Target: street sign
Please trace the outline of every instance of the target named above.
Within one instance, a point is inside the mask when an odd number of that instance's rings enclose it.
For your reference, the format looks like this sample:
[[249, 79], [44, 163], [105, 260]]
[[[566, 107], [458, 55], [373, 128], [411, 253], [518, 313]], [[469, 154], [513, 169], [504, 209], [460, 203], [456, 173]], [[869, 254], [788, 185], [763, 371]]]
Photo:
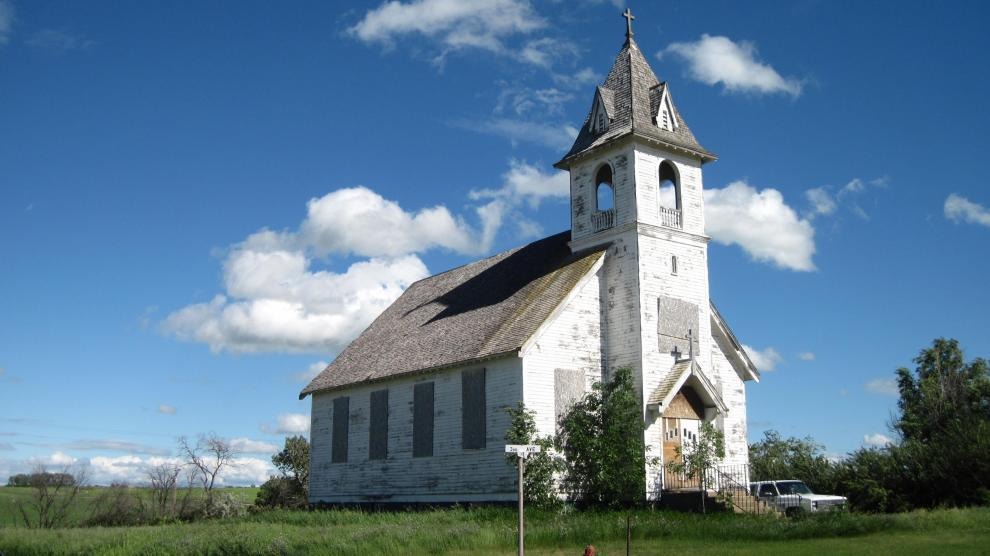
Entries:
[[541, 447], [538, 445], [505, 445], [505, 452], [517, 455], [518, 479], [517, 485], [518, 487], [518, 556], [524, 556], [524, 478], [525, 462], [527, 457], [541, 452]]
[[524, 458], [537, 453], [541, 453], [541, 447], [538, 445], [505, 445], [505, 452], [515, 454], [519, 457]]

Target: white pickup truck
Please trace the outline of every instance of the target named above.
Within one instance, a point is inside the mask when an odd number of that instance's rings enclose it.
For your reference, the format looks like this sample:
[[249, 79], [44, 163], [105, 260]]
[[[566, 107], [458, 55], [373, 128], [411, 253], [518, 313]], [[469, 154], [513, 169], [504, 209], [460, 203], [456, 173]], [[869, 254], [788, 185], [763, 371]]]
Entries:
[[778, 480], [776, 481], [760, 481], [750, 483], [750, 493], [755, 497], [789, 516], [794, 515], [802, 511], [811, 512], [817, 512], [843, 509], [847, 502], [847, 498], [840, 496], [816, 494], [804, 483], [798, 480]]

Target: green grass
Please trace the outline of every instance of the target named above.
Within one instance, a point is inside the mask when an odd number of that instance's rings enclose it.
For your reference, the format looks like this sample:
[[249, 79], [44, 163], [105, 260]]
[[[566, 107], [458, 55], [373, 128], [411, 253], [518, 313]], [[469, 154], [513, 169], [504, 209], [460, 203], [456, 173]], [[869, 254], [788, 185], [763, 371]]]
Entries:
[[[296, 554], [512, 554], [515, 546], [515, 512], [507, 508], [482, 508], [469, 510], [453, 509], [417, 512], [368, 513], [345, 510], [308, 512], [300, 511], [272, 511], [229, 520], [122, 528], [72, 528], [44, 531], [0, 527], [0, 552], [7, 554]], [[858, 554], [869, 553], [906, 555], [935, 553], [986, 554], [990, 549], [990, 508], [926, 511], [886, 516], [847, 514], [822, 515], [800, 521], [728, 514], [706, 516], [661, 512], [641, 511], [634, 513], [633, 552], [637, 554], [775, 554], [810, 553]], [[549, 514], [527, 511], [527, 553], [579, 555], [586, 544], [595, 544], [601, 555], [625, 554], [625, 513], [576, 512]]]
[[[1, 487], [0, 492], [0, 527], [23, 527], [24, 523], [18, 508], [22, 504], [28, 503], [34, 491], [29, 487]], [[104, 487], [84, 487], [68, 511], [66, 526], [78, 526], [91, 515], [97, 502], [102, 494], [106, 493], [108, 489]], [[246, 506], [253, 504], [259, 488], [222, 488], [215, 491], [219, 493], [228, 493]], [[135, 495], [141, 498], [143, 502], [150, 505], [151, 493], [147, 488], [134, 487], [129, 490]], [[194, 489], [189, 493], [192, 499], [201, 500], [204, 495], [200, 489]], [[180, 499], [187, 489], [179, 489], [177, 495]], [[35, 514], [31, 512], [32, 520]]]

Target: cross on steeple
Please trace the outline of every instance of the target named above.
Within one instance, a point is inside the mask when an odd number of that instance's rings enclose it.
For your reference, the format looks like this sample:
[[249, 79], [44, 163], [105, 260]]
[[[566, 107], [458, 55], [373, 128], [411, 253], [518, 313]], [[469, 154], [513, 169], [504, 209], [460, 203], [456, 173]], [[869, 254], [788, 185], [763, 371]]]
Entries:
[[632, 38], [633, 34], [632, 26], [632, 22], [635, 18], [632, 14], [631, 9], [627, 8], [622, 15], [626, 20], [626, 39], [628, 40]]

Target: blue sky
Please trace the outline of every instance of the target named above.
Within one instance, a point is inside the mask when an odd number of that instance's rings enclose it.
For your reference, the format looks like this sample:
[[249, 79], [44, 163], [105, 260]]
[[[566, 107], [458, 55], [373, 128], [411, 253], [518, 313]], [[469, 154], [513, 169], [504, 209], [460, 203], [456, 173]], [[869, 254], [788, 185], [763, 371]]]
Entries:
[[[97, 481], [140, 480], [142, 466], [173, 454], [176, 436], [212, 431], [236, 440], [246, 455], [228, 483], [260, 482], [271, 450], [288, 434], [307, 432], [309, 403], [296, 398], [312, 370], [328, 360], [412, 280], [567, 228], [566, 180], [551, 167], [566, 150], [623, 41], [622, 2], [533, 2], [506, 0], [476, 4], [426, 0], [342, 8], [334, 3], [94, 3], [0, 0], [0, 350], [0, 477], [39, 461], [89, 463]], [[987, 277], [990, 234], [985, 95], [990, 79], [985, 4], [961, 1], [945, 5], [835, 2], [631, 2], [636, 39], [701, 143], [721, 158], [705, 167], [712, 299], [763, 368], [763, 382], [748, 386], [751, 441], [772, 427], [787, 435], [811, 435], [835, 455], [881, 441], [897, 399], [891, 392], [892, 373], [938, 336], [959, 338], [969, 357], [990, 355]]]

